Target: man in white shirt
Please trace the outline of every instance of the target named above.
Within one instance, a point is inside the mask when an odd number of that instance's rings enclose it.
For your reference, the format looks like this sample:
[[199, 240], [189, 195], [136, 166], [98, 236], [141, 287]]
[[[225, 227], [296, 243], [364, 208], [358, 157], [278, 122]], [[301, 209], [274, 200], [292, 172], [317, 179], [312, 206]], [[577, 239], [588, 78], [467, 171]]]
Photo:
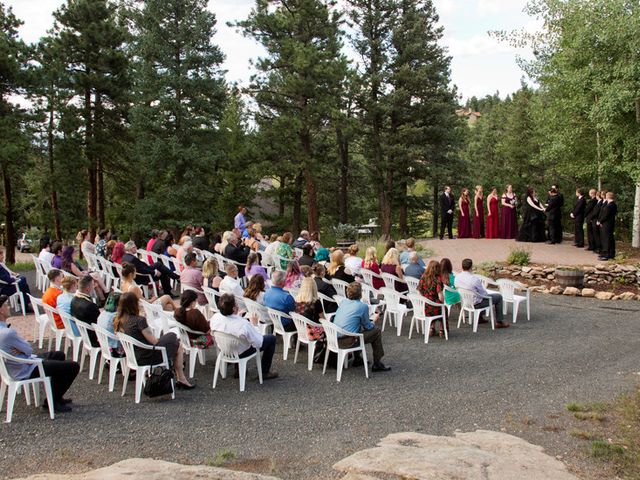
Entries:
[[219, 292], [222, 294], [229, 294], [242, 297], [244, 296], [244, 292], [239, 282], [238, 278], [238, 269], [235, 264], [227, 263], [225, 267], [226, 276], [224, 278], [221, 282], [219, 288]]
[[261, 352], [261, 357], [263, 377], [266, 380], [273, 379], [278, 377], [278, 373], [271, 371], [271, 366], [273, 357], [275, 350], [276, 339], [274, 335], [269, 334], [263, 336], [257, 327], [258, 321], [257, 315], [253, 315], [248, 319], [242, 317], [238, 315], [238, 309], [234, 297], [229, 294], [223, 294], [218, 301], [219, 313], [216, 313], [211, 320], [211, 329], [215, 339], [215, 333], [220, 332], [235, 336], [240, 340], [240, 345], [237, 352], [240, 358], [246, 357], [254, 353], [258, 348]]
[[42, 249], [38, 256], [39, 260], [46, 264], [44, 265], [50, 266], [54, 255], [51, 251], [51, 244], [52, 243], [48, 242], [44, 244]]
[[463, 259], [462, 266], [463, 271], [455, 276], [455, 287], [459, 289], [465, 289], [476, 293], [474, 300], [474, 304], [477, 309], [489, 306], [489, 299], [484, 297], [491, 297], [495, 311], [496, 323], [495, 328], [506, 328], [511, 325], [503, 322], [502, 301], [502, 296], [498, 293], [493, 293], [489, 294], [484, 287], [480, 278], [472, 273], [473, 263], [471, 259]]
[[263, 258], [266, 265], [273, 265], [273, 256], [276, 252], [281, 242], [281, 237], [278, 237], [275, 239], [272, 238], [270, 243], [266, 247], [263, 253]]

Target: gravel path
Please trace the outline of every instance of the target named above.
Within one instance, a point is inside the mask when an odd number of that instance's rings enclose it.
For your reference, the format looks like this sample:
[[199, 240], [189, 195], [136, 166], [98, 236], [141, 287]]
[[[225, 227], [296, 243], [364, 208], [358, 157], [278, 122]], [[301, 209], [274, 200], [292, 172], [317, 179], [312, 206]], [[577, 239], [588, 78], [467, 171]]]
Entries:
[[108, 393], [106, 385], [89, 380], [86, 367], [72, 388], [74, 411], [50, 421], [42, 410], [26, 406], [23, 398], [19, 396], [12, 424], [0, 425], [0, 475], [5, 478], [41, 472], [79, 472], [131, 457], [148, 457], [193, 464], [211, 463], [218, 453], [228, 448], [236, 453], [235, 468], [268, 473], [287, 479], [337, 477], [330, 465], [355, 451], [372, 446], [381, 438], [392, 432], [412, 431], [449, 436], [454, 430], [501, 429], [543, 446], [553, 455], [559, 455], [584, 478], [598, 478], [571, 452], [578, 449], [574, 439], [545, 430], [554, 413], [562, 412], [567, 402], [605, 400], [633, 386], [640, 363], [638, 308], [637, 303], [602, 303], [591, 299], [534, 296], [533, 319], [527, 323], [523, 316], [513, 328], [493, 332], [484, 325], [474, 335], [468, 326], [456, 330], [454, 322], [449, 342], [435, 338], [426, 347], [419, 338], [407, 339], [408, 321], [400, 338], [389, 329], [384, 333], [385, 361], [394, 368], [392, 372], [375, 374], [367, 381], [361, 367], [344, 371], [342, 383], [336, 383], [334, 369], [323, 376], [317, 364], [311, 373], [300, 362], [282, 361], [280, 340], [275, 365], [282, 378], [261, 385], [251, 379], [244, 394], [238, 391], [238, 381], [231, 378], [219, 381], [217, 390], [212, 390], [213, 356], [209, 353], [207, 366], [196, 366], [197, 390], [178, 393], [175, 401], [145, 399], [135, 406], [132, 382], [124, 399], [118, 392]]

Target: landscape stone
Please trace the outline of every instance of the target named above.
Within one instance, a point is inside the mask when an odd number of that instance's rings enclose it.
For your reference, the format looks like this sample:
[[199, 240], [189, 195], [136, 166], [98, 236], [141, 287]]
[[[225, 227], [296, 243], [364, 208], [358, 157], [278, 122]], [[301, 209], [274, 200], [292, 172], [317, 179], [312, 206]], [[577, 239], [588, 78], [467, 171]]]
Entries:
[[621, 300], [632, 300], [634, 299], [636, 295], [632, 292], [624, 292], [617, 296]]
[[610, 300], [615, 296], [612, 292], [608, 292], [600, 291], [595, 294], [595, 298], [601, 300]]
[[583, 288], [581, 292], [581, 295], [584, 297], [594, 297], [596, 292], [594, 289], [588, 288]]
[[549, 291], [551, 294], [558, 295], [562, 294], [564, 291], [564, 289], [562, 287], [558, 286], [552, 286]]
[[580, 290], [578, 288], [574, 287], [566, 287], [563, 293], [563, 295], [573, 296], [577, 296], [581, 294]]
[[371, 478], [433, 480], [465, 479], [470, 480], [538, 480], [543, 479], [566, 480], [578, 480], [575, 476], [569, 473], [562, 462], [544, 453], [542, 447], [531, 444], [517, 437], [499, 432], [479, 430], [474, 432], [462, 433], [456, 432], [453, 437], [427, 435], [418, 433], [403, 433], [391, 434], [380, 441], [376, 447], [358, 452], [336, 463], [332, 468], [348, 474], [343, 479], [354, 480], [367, 480]]

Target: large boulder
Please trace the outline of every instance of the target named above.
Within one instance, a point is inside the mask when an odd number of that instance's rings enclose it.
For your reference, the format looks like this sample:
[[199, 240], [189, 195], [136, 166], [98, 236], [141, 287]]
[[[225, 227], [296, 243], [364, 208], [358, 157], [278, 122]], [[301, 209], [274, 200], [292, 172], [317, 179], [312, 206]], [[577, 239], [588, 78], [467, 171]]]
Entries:
[[594, 289], [590, 288], [583, 288], [581, 292], [581, 295], [584, 297], [594, 297], [596, 293], [596, 292]]
[[566, 480], [579, 480], [575, 476], [569, 473], [563, 463], [544, 453], [542, 447], [531, 444], [517, 437], [498, 432], [479, 430], [475, 432], [463, 433], [455, 433], [453, 437], [427, 435], [416, 433], [399, 433], [390, 435], [380, 441], [377, 447], [358, 452], [336, 463], [332, 468], [348, 474], [343, 479], [362, 480], [383, 478], [387, 479], [446, 480], [455, 479], [478, 480], [538, 480], [543, 479]]
[[632, 292], [627, 291], [622, 293], [618, 296], [620, 300], [634, 300], [636, 295]]
[[564, 290], [563, 295], [572, 296], [579, 296], [581, 293], [580, 289], [579, 289], [575, 287], [566, 287]]
[[555, 295], [559, 295], [563, 294], [564, 290], [562, 287], [558, 286], [554, 286], [549, 289], [550, 293]]
[[614, 293], [610, 292], [602, 291], [600, 291], [595, 294], [595, 298], [601, 300], [611, 300], [615, 296]]

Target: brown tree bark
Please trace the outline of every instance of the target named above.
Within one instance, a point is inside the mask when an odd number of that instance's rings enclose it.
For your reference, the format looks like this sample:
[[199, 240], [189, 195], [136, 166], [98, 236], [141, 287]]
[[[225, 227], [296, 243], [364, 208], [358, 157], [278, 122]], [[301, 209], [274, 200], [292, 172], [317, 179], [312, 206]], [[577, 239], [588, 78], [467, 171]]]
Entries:
[[5, 217], [6, 250], [6, 263], [15, 263], [15, 254], [16, 242], [14, 226], [14, 216], [12, 198], [11, 178], [6, 165], [2, 165], [2, 169], [4, 197]]
[[[304, 178], [306, 190], [307, 208], [307, 227], [306, 229], [312, 232], [318, 230], [318, 225], [319, 215], [317, 203], [317, 191], [314, 177], [311, 171], [312, 145], [311, 147], [311, 135], [308, 129], [303, 129], [300, 133], [300, 139], [304, 157], [303, 163], [304, 167]], [[296, 229], [296, 233], [300, 232]]]
[[90, 234], [90, 238], [94, 238], [96, 232], [97, 214], [97, 173], [94, 148], [93, 145], [93, 122], [91, 102], [91, 91], [87, 89], [84, 96], [85, 105], [84, 106], [85, 128], [85, 154], [88, 162], [87, 173], [89, 188], [87, 196], [87, 211], [88, 227]]
[[401, 236], [405, 239], [408, 235], [408, 216], [407, 193], [407, 181], [405, 177], [400, 183], [399, 187], [400, 191], [399, 208], [399, 228]]
[[338, 150], [340, 161], [340, 181], [339, 206], [339, 219], [340, 223], [348, 223], [348, 183], [349, 161], [349, 141], [345, 138], [341, 127], [336, 127], [336, 135]]
[[433, 191], [433, 209], [432, 213], [433, 225], [433, 233], [432, 231], [433, 238], [436, 238], [438, 234], [438, 229], [439, 217], [438, 213], [439, 209], [438, 186], [438, 182], [434, 180]]
[[105, 229], [105, 203], [104, 184], [103, 163], [101, 159], [98, 159], [97, 164], [96, 180], [97, 200], [97, 215], [98, 225], [99, 229]]

